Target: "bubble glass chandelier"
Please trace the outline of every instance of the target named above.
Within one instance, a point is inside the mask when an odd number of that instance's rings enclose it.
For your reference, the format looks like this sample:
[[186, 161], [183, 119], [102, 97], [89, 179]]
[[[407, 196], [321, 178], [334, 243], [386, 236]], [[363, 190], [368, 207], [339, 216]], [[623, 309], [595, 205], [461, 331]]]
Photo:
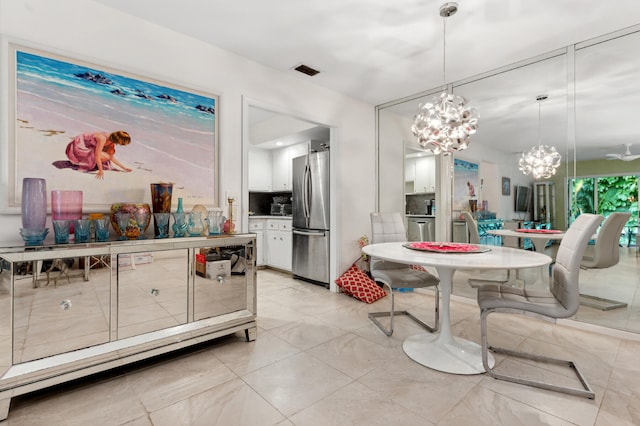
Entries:
[[535, 98], [538, 102], [539, 111], [538, 126], [538, 145], [533, 147], [527, 152], [523, 152], [519, 162], [519, 170], [526, 175], [531, 175], [535, 179], [546, 179], [552, 177], [555, 173], [561, 162], [561, 156], [553, 146], [542, 145], [541, 140], [541, 106], [542, 102], [549, 98], [547, 95], [540, 95]]
[[420, 103], [411, 128], [413, 133], [418, 139], [419, 145], [430, 150], [435, 154], [449, 155], [453, 152], [466, 149], [470, 142], [470, 136], [476, 132], [478, 127], [478, 115], [475, 109], [468, 106], [468, 101], [463, 97], [448, 93], [446, 86], [446, 18], [455, 14], [458, 9], [458, 4], [454, 2], [447, 2], [440, 7], [440, 14], [443, 18], [443, 82], [445, 86], [443, 92], [424, 103]]

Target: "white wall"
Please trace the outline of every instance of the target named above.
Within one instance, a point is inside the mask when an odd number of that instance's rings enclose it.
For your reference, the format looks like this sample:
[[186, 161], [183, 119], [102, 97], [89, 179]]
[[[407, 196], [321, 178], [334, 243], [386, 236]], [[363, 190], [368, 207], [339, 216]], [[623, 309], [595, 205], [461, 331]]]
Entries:
[[[359, 256], [356, 240], [368, 231], [369, 213], [374, 207], [374, 172], [375, 123], [373, 106], [311, 84], [307, 76], [296, 76], [271, 69], [199, 41], [113, 10], [100, 4], [85, 0], [0, 0], [0, 27], [5, 55], [7, 41], [12, 41], [112, 68], [220, 95], [220, 106], [218, 110], [220, 151], [220, 205], [226, 191], [242, 192], [242, 95], [288, 110], [298, 111], [300, 116], [335, 127], [337, 138], [331, 152], [338, 156], [335, 164], [339, 191], [334, 195], [336, 215], [331, 237], [336, 239], [338, 265], [334, 274], [342, 272]], [[19, 239], [20, 216], [3, 214], [0, 218], [0, 243]], [[0, 146], [6, 147], [8, 142], [6, 77], [0, 91], [4, 105], [1, 114]], [[7, 57], [1, 57], [0, 64], [5, 67]], [[6, 178], [3, 178], [3, 192], [6, 193]], [[7, 159], [1, 158], [4, 170]], [[241, 206], [243, 213], [248, 206]]]

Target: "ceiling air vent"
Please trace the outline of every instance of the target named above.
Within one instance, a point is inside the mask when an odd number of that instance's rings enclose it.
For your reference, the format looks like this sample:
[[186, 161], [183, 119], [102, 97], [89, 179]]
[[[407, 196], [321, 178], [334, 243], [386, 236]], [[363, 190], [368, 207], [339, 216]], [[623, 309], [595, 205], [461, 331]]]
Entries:
[[300, 72], [309, 76], [314, 76], [319, 73], [319, 71], [308, 66], [303, 64], [300, 64], [293, 69], [299, 72]]

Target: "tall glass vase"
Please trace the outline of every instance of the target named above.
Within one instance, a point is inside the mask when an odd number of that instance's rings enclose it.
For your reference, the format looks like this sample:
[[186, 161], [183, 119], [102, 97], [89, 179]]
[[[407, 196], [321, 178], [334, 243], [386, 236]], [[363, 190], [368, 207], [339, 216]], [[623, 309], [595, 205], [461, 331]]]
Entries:
[[83, 210], [83, 192], [80, 190], [51, 190], [51, 200], [52, 220], [69, 220], [71, 224], [70, 227], [70, 233], [74, 234], [74, 220], [78, 220], [82, 218]]
[[46, 224], [47, 212], [47, 203], [46, 180], [39, 178], [23, 178], [21, 207], [22, 221], [22, 225], [23, 229], [44, 229]]
[[[152, 204], [152, 213], [171, 213], [171, 200], [173, 187], [173, 183], [151, 183], [150, 185]], [[160, 234], [154, 215], [154, 236], [158, 237]]]

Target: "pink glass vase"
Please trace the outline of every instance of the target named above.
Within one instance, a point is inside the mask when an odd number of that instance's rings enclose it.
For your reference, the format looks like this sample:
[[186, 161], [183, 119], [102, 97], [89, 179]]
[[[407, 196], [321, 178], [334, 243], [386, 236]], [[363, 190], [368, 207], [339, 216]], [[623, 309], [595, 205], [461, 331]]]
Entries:
[[45, 179], [37, 178], [23, 178], [21, 206], [22, 222], [23, 229], [44, 229], [46, 224], [47, 212], [47, 206], [46, 183]]
[[71, 220], [71, 228], [70, 232], [74, 233], [73, 224], [73, 220], [78, 220], [82, 218], [83, 191], [78, 190], [53, 190], [51, 193], [52, 220]]

